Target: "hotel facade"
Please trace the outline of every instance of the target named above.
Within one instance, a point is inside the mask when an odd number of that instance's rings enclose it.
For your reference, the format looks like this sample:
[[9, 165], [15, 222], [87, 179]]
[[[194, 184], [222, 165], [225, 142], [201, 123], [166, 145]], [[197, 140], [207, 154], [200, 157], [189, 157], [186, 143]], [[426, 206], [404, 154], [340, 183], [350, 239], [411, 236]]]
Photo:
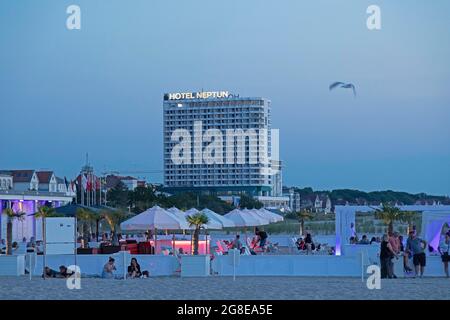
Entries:
[[57, 177], [52, 171], [22, 170], [0, 170], [0, 239], [6, 239], [7, 216], [3, 213], [3, 209], [10, 208], [15, 212], [22, 212], [26, 214], [23, 220], [13, 219], [13, 241], [21, 241], [24, 237], [28, 240], [32, 237], [40, 236], [41, 230], [40, 223], [40, 219], [36, 219], [34, 215], [40, 206], [59, 207], [71, 203], [76, 193], [72, 186], [67, 184], [65, 180]]
[[214, 92], [170, 93], [164, 95], [163, 106], [164, 185], [169, 192], [180, 192], [184, 191], [203, 192], [219, 195], [228, 195], [244, 193], [257, 197], [281, 196], [281, 161], [272, 154], [272, 141], [273, 131], [271, 127], [271, 101], [262, 97], [241, 97], [225, 91]]

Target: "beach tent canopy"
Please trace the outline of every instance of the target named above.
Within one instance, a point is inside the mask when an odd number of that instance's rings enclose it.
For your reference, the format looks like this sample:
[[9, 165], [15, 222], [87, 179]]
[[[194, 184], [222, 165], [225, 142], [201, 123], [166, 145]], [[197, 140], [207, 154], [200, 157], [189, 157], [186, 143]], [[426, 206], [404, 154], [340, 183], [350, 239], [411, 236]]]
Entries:
[[176, 216], [170, 212], [165, 210], [158, 206], [154, 206], [124, 222], [120, 224], [121, 230], [145, 230], [156, 229], [175, 230], [188, 229], [189, 227], [186, 221], [181, 220]]
[[422, 236], [437, 252], [441, 239], [441, 232], [444, 225], [446, 222], [450, 227], [450, 207], [446, 210], [428, 210], [422, 212]]
[[236, 227], [250, 227], [259, 226], [263, 225], [268, 224], [267, 220], [261, 218], [255, 217], [255, 214], [248, 211], [246, 212], [242, 211], [244, 210], [235, 209], [230, 212], [224, 215], [227, 219], [229, 219], [233, 221]]
[[[184, 213], [186, 218], [189, 216], [191, 216], [197, 213], [203, 212], [209, 219], [208, 223], [207, 224], [202, 226], [202, 228], [207, 229], [211, 229], [218, 230], [222, 229], [222, 225], [219, 221], [215, 219], [211, 219], [206, 212], [202, 211], [198, 211], [197, 209], [193, 208]], [[193, 228], [195, 228], [195, 226], [191, 226], [191, 230]]]
[[220, 223], [223, 229], [224, 228], [231, 227], [235, 227], [235, 225], [233, 221], [207, 208], [206, 208], [201, 211], [211, 220], [214, 220]]
[[246, 208], [241, 210], [244, 214], [248, 214], [253, 216], [253, 217], [259, 221], [259, 226], [271, 224], [270, 223], [272, 222], [267, 218], [264, 217], [255, 211], [257, 211], [257, 209], [248, 209]]
[[[406, 205], [397, 207], [403, 211], [414, 211], [422, 214], [422, 224], [421, 228], [422, 232], [422, 238], [428, 242], [432, 247], [436, 249], [439, 243], [439, 239], [442, 228], [445, 222], [450, 222], [450, 206], [446, 205]], [[353, 234], [354, 230], [351, 225], [355, 226], [355, 216], [356, 212], [373, 212], [380, 208], [380, 206], [376, 206], [372, 207], [368, 206], [335, 206], [336, 242], [336, 255], [341, 255], [341, 245], [349, 243], [349, 239]]]
[[259, 215], [268, 220], [272, 223], [283, 221], [284, 219], [281, 215], [277, 214], [263, 208], [261, 209], [253, 209], [252, 211]]
[[186, 216], [190, 216], [194, 214], [199, 212], [200, 211], [195, 208], [192, 208], [184, 212], [185, 217]]
[[175, 207], [172, 207], [166, 210], [171, 213], [177, 217], [179, 219], [184, 221], [185, 219], [185, 213], [181, 210]]

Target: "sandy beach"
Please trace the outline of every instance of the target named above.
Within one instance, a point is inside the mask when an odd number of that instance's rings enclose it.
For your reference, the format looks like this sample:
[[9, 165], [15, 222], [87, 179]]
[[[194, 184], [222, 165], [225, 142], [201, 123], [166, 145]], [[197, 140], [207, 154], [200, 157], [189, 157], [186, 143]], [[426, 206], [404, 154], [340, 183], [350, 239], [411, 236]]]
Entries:
[[416, 300], [429, 299], [450, 300], [450, 279], [442, 278], [402, 279], [382, 280], [381, 290], [369, 290], [360, 278], [293, 277], [238, 277], [235, 281], [229, 277], [190, 278], [168, 277], [159, 277], [144, 279], [110, 280], [95, 278], [81, 278], [81, 290], [68, 290], [64, 279], [44, 279], [36, 277], [31, 280], [27, 277], [0, 277], [0, 299], [53, 300], [103, 299], [136, 300], [177, 300], [182, 299], [205, 300], [237, 300], [244, 299], [257, 300], [261, 299], [276, 300], [328, 300], [341, 299], [358, 300], [362, 299], [379, 300], [391, 299], [398, 300], [412, 299]]

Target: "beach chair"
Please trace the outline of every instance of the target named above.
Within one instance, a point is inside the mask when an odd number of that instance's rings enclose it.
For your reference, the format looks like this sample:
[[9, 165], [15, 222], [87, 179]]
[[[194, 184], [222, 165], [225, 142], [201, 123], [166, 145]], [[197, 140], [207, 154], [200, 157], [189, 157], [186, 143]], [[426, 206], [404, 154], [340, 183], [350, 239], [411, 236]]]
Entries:
[[218, 251], [222, 253], [222, 254], [226, 252], [227, 252], [224, 248], [220, 240], [219, 239], [216, 243], [217, 245]]

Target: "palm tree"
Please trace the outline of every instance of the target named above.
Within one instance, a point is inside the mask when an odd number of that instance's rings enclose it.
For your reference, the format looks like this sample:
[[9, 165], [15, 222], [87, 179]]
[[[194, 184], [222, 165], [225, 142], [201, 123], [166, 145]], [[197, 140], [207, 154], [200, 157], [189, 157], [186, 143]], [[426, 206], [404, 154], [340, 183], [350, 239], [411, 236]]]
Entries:
[[118, 237], [116, 231], [118, 225], [126, 218], [127, 214], [121, 211], [103, 211], [102, 215], [104, 219], [105, 219], [109, 226], [111, 231], [113, 245], [119, 245]]
[[393, 206], [388, 205], [390, 204], [382, 204], [382, 208], [380, 209], [376, 209], [375, 216], [378, 219], [380, 219], [384, 221], [384, 223], [388, 225], [388, 234], [392, 234], [393, 232], [393, 225], [394, 221], [402, 221], [404, 213], [400, 210], [400, 208]]
[[300, 231], [300, 236], [302, 236], [304, 231], [304, 226], [305, 220], [310, 220], [314, 217], [308, 209], [302, 209], [302, 210], [296, 213], [298, 219], [300, 223], [300, 228], [299, 233]]
[[199, 241], [199, 236], [201, 227], [209, 222], [209, 218], [202, 212], [199, 212], [187, 217], [186, 219], [190, 226], [195, 226], [195, 229], [193, 235], [193, 255], [198, 255]]
[[82, 208], [78, 208], [76, 211], [76, 216], [79, 221], [81, 221], [81, 232], [83, 239], [83, 248], [85, 248], [87, 243], [89, 239], [88, 231], [88, 227], [93, 220], [94, 218], [93, 214], [88, 210]]
[[7, 229], [6, 250], [6, 254], [11, 256], [12, 252], [12, 235], [13, 223], [14, 219], [23, 220], [25, 216], [25, 212], [19, 212], [15, 213], [12, 208], [8, 208], [3, 211], [3, 212], [7, 217]]

